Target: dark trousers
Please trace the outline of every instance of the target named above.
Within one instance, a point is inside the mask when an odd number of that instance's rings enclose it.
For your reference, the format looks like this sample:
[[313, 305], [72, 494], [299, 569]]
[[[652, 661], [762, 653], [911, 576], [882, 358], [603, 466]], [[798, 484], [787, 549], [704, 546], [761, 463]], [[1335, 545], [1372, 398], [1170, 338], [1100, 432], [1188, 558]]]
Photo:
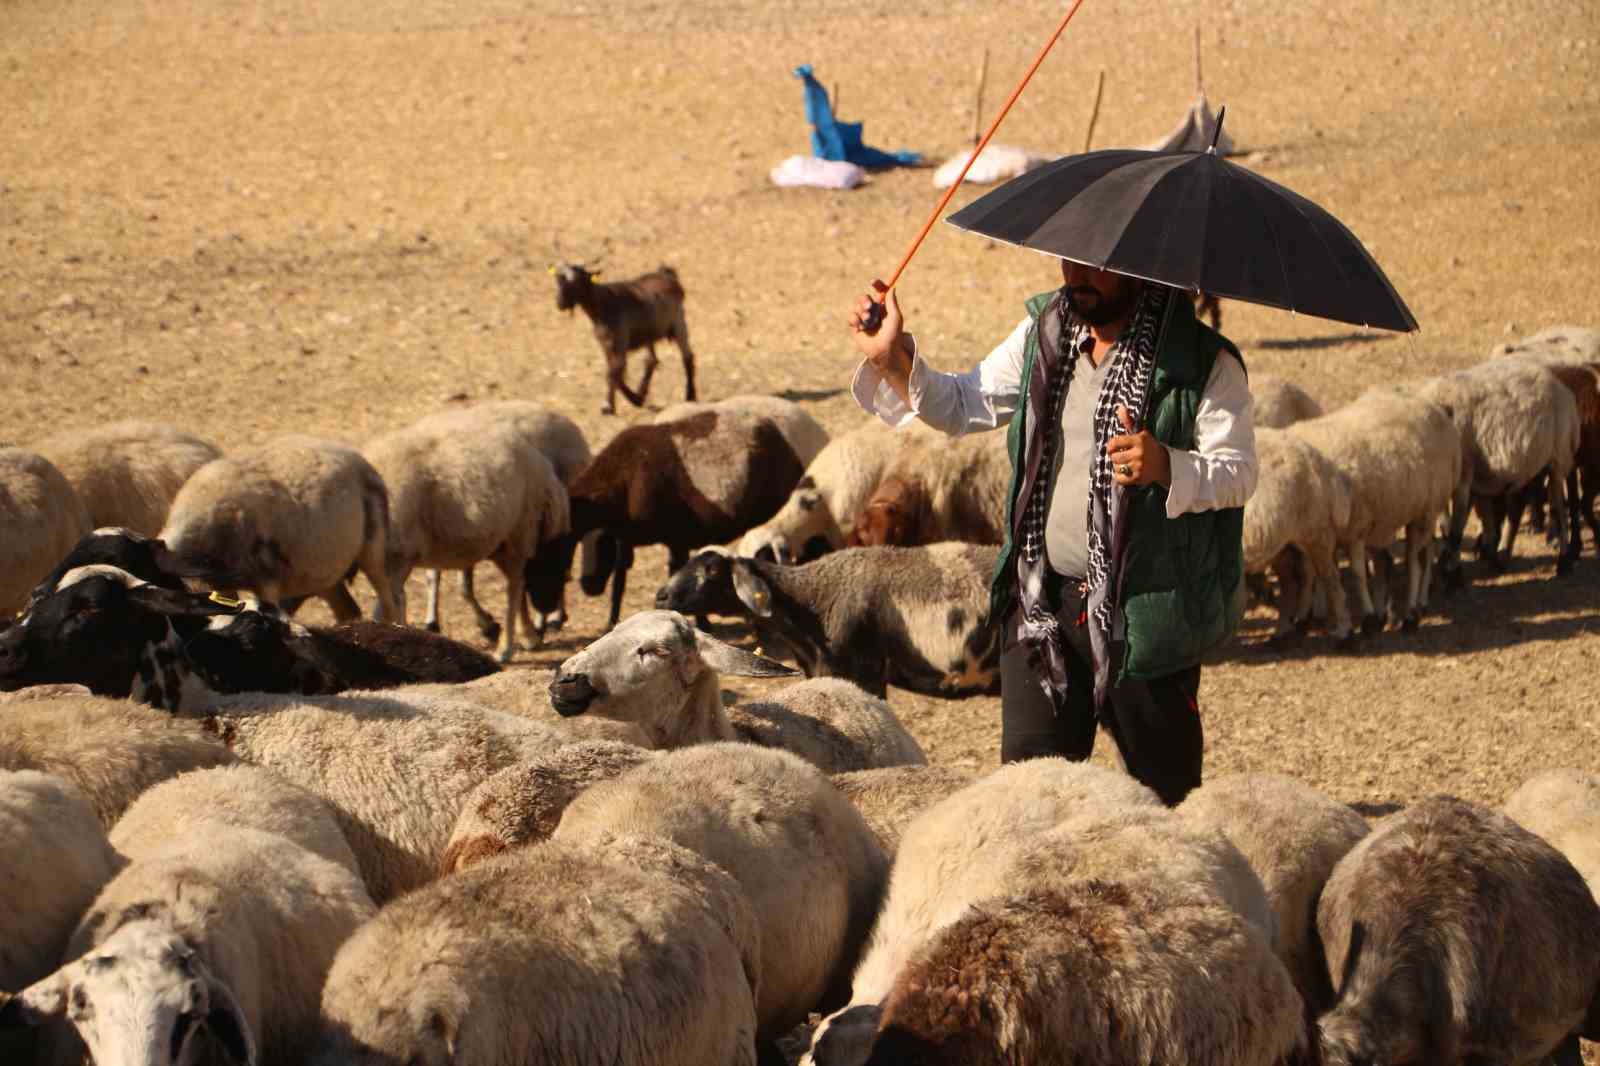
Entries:
[[1189, 791], [1200, 785], [1204, 739], [1197, 702], [1200, 673], [1199, 665], [1150, 681], [1125, 680], [1111, 688], [1100, 716], [1095, 713], [1088, 627], [1079, 623], [1085, 604], [1076, 582], [1051, 582], [1048, 592], [1061, 626], [1069, 684], [1065, 706], [1059, 714], [1029, 665], [1025, 646], [1008, 646], [1001, 656], [1002, 712], [1001, 762], [1008, 763], [1035, 757], [1057, 755], [1073, 760], [1087, 759], [1092, 752], [1098, 724], [1103, 724], [1113, 739], [1129, 774], [1156, 792], [1169, 805], [1177, 805]]

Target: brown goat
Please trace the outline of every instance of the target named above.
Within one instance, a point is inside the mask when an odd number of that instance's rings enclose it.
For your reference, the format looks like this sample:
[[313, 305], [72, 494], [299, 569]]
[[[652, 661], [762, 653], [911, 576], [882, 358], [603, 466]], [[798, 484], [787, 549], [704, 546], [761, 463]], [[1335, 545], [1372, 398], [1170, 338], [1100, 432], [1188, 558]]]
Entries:
[[847, 539], [847, 546], [916, 546], [923, 542], [922, 531], [927, 521], [930, 507], [926, 487], [918, 480], [890, 476], [881, 481], [856, 519], [851, 533]]
[[[567, 312], [580, 307], [593, 323], [593, 331], [605, 357], [607, 372], [607, 399], [600, 412], [613, 415], [617, 390], [634, 406], [644, 406], [657, 362], [654, 344], [670, 338], [680, 350], [686, 378], [686, 401], [695, 401], [694, 356], [690, 347], [683, 306], [685, 293], [673, 268], [666, 266], [624, 282], [597, 284], [598, 272], [579, 264], [564, 263], [550, 268], [557, 281], [557, 308]], [[624, 381], [627, 352], [643, 347], [648, 353], [637, 392]]]

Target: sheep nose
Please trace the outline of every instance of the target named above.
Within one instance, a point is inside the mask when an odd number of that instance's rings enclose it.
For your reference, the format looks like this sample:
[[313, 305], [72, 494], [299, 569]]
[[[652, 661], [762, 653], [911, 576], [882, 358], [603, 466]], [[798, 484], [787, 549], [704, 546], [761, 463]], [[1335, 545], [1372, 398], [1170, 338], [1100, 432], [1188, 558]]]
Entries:
[[14, 636], [20, 636], [20, 626], [14, 625], [8, 628], [15, 630], [15, 634], [0, 631], [0, 679], [10, 672], [20, 668], [24, 660], [24, 650], [19, 639], [5, 639]]
[[564, 717], [575, 716], [584, 712], [590, 705], [598, 693], [586, 674], [579, 673], [563, 675], [559, 673], [549, 686], [549, 693], [552, 705], [557, 712]]

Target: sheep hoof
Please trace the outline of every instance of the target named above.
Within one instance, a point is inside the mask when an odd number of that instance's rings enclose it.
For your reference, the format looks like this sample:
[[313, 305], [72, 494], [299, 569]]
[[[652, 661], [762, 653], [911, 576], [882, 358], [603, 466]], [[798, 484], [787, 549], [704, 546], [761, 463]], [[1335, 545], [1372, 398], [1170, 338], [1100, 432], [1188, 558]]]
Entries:
[[478, 626], [480, 634], [485, 640], [492, 643], [497, 642], [501, 633], [501, 628], [499, 624], [493, 620], [489, 620], [479, 622]]
[[1557, 576], [1564, 576], [1568, 574], [1572, 571], [1575, 559], [1571, 554], [1563, 554], [1557, 557], [1556, 570]]
[[1384, 618], [1377, 614], [1363, 616], [1359, 632], [1364, 636], [1371, 636], [1381, 633], [1384, 628]]
[[1272, 651], [1285, 651], [1297, 648], [1303, 644], [1305, 637], [1304, 631], [1296, 627], [1276, 633], [1266, 641], [1264, 645], [1265, 649]]
[[436, 634], [441, 633], [441, 626], [437, 620], [433, 620], [425, 623], [423, 628], [427, 631]]
[[495, 657], [497, 662], [504, 664], [510, 663], [513, 659], [515, 649], [511, 647], [507, 647], [498, 650]]
[[1404, 632], [1416, 632], [1420, 627], [1420, 616], [1415, 613], [1406, 616], [1400, 625], [1400, 629]]
[[1496, 574], [1505, 574], [1510, 568], [1510, 562], [1509, 553], [1497, 553], [1487, 555], [1486, 561], [1490, 570]]
[[1344, 653], [1351, 653], [1359, 650], [1360, 642], [1360, 634], [1353, 631], [1335, 641], [1334, 646], [1336, 651]]
[[615, 415], [615, 406], [611, 403], [601, 405], [599, 413], [603, 415]]

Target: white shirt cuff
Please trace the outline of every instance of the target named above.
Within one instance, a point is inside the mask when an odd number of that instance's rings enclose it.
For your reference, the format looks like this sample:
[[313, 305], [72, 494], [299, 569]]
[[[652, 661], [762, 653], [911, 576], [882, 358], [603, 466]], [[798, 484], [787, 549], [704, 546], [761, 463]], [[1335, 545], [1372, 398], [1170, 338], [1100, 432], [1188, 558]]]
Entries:
[[890, 427], [901, 428], [916, 418], [926, 369], [925, 364], [915, 353], [915, 341], [908, 333], [905, 337], [912, 354], [912, 367], [908, 381], [908, 391], [912, 400], [908, 404], [894, 388], [887, 383], [877, 369], [866, 359], [860, 363], [852, 381], [852, 395], [859, 407], [868, 414], [874, 415]]
[[1166, 505], [1166, 514], [1169, 519], [1175, 519], [1189, 512], [1194, 505], [1201, 476], [1198, 458], [1193, 452], [1164, 446], [1168, 452], [1170, 474]]

